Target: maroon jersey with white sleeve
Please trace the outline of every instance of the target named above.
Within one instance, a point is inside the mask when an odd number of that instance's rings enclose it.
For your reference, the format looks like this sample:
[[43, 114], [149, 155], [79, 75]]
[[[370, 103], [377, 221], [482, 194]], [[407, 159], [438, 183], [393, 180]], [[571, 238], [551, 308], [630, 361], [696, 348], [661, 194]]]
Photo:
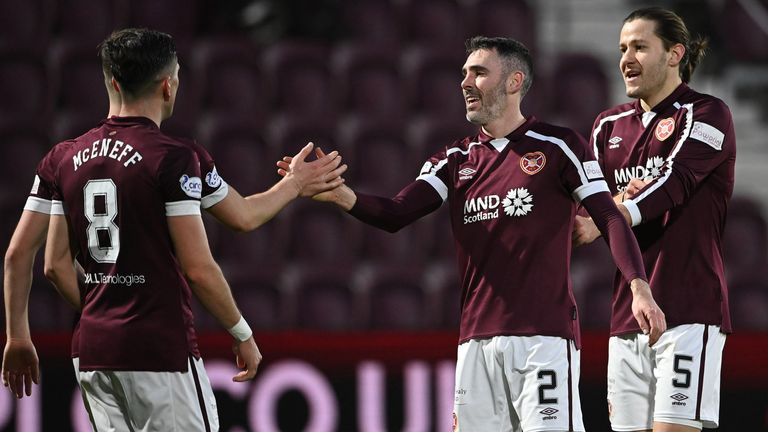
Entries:
[[85, 271], [86, 291], [80, 323], [79, 348], [81, 370], [186, 371], [189, 354], [199, 356], [190, 305], [191, 292], [175, 257], [167, 223], [168, 216], [199, 215], [202, 185], [199, 160], [194, 150], [186, 143], [163, 134], [151, 120], [138, 117], [114, 118], [76, 139], [62, 157], [55, 174], [55, 199], [60, 199], [69, 224], [76, 254]]
[[550, 125], [531, 118], [505, 138], [493, 139], [482, 133], [477, 137], [469, 137], [433, 155], [423, 167], [419, 179], [427, 182], [448, 202], [462, 287], [460, 341], [503, 335], [547, 335], [579, 340], [578, 316], [569, 276], [572, 227], [578, 201], [607, 189], [602, 174], [584, 139], [571, 130]]
[[[719, 325], [725, 333], [732, 331], [722, 253], [722, 238], [729, 200], [733, 191], [736, 148], [735, 136], [731, 114], [725, 103], [715, 97], [699, 93], [682, 83], [673, 93], [648, 112], [644, 112], [639, 101], [624, 104], [599, 114], [590, 139], [612, 194], [622, 193], [631, 179], [636, 178], [652, 181], [635, 198], [624, 203], [632, 216], [634, 231], [640, 247], [655, 300], [664, 312], [669, 326], [694, 323]], [[640, 332], [631, 312], [632, 296], [624, 280], [618, 276], [614, 281], [614, 290], [611, 335]]]

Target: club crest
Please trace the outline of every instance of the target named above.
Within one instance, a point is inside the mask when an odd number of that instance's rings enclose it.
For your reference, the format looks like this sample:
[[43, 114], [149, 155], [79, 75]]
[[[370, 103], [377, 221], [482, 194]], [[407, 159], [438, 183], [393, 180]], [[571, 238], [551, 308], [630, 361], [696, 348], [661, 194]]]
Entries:
[[526, 174], [533, 175], [537, 173], [542, 170], [546, 163], [546, 156], [541, 152], [534, 152], [528, 153], [522, 156], [520, 160], [520, 167]]
[[671, 117], [669, 117], [660, 121], [657, 125], [655, 132], [655, 136], [659, 141], [663, 141], [673, 134], [675, 127], [675, 120]]

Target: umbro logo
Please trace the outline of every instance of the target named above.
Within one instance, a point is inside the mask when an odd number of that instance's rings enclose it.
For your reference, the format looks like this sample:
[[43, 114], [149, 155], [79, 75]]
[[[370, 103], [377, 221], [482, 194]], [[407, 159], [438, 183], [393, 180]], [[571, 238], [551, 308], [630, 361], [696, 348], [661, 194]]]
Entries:
[[622, 138], [617, 136], [613, 136], [608, 142], [610, 143], [609, 149], [614, 149], [619, 147], [619, 144], [622, 140]]
[[465, 167], [458, 171], [459, 175], [460, 173], [459, 180], [465, 180], [472, 179], [474, 174], [478, 171], [468, 167]]
[[686, 406], [686, 402], [683, 402], [689, 398], [685, 395], [681, 393], [677, 393], [670, 396], [675, 401], [671, 403], [673, 404], [671, 405], [678, 406]]
[[540, 415], [541, 413], [543, 415], [542, 420], [555, 420], [558, 418], [555, 414], [559, 412], [556, 408], [549, 407], [540, 411]]
[[673, 399], [679, 402], [684, 400], [688, 399], [688, 396], [685, 395], [680, 393], [677, 393], [670, 396]]

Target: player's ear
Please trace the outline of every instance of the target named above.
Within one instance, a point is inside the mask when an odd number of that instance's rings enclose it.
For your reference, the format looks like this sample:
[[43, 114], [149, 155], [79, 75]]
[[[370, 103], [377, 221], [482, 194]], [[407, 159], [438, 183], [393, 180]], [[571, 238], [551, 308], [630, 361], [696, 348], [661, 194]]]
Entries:
[[507, 92], [510, 94], [516, 93], [521, 91], [523, 83], [525, 77], [523, 71], [515, 71], [510, 73], [507, 79]]
[[669, 65], [673, 67], [678, 66], [682, 60], [684, 56], [686, 51], [685, 47], [681, 44], [675, 44], [669, 49], [670, 54]]
[[166, 102], [170, 100], [172, 96], [172, 89], [171, 78], [172, 77], [168, 76], [163, 79], [161, 84], [162, 90], [163, 98]]
[[117, 93], [121, 93], [120, 85], [114, 77], [113, 76], [110, 80], [110, 83], [112, 87]]

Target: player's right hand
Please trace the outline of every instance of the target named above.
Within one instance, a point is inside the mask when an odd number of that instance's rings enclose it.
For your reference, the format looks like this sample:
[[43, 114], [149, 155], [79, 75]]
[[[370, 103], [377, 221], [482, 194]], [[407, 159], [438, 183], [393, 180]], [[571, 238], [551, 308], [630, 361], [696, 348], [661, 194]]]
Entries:
[[600, 236], [601, 234], [599, 230], [591, 218], [576, 215], [575, 217], [572, 235], [572, 246], [576, 247], [588, 244], [592, 242]]
[[233, 342], [233, 351], [236, 356], [236, 363], [237, 367], [243, 370], [233, 377], [233, 381], [238, 382], [242, 382], [252, 380], [255, 376], [259, 365], [262, 359], [262, 356], [254, 340], [253, 335], [247, 340], [241, 342], [237, 340]]
[[649, 346], [653, 346], [661, 336], [667, 327], [665, 315], [654, 299], [650, 287], [646, 281], [637, 278], [630, 281], [630, 288], [633, 294], [633, 299], [631, 307], [634, 316], [644, 334], [649, 335]]
[[[347, 164], [341, 164], [342, 159], [337, 150], [326, 155], [310, 142], [295, 155], [291, 157], [285, 156], [282, 160], [277, 162], [278, 174], [294, 182], [299, 197], [310, 197], [325, 191], [331, 190], [343, 184], [344, 180], [341, 176], [347, 169]], [[309, 162], [305, 160], [315, 148], [316, 160]]]
[[8, 388], [17, 398], [22, 398], [24, 394], [31, 397], [32, 391], [32, 383], [39, 384], [39, 360], [34, 345], [30, 339], [9, 338], [6, 344], [3, 356], [2, 371], [2, 377], [3, 385]]
[[628, 199], [634, 198], [650, 181], [642, 180], [643, 179], [632, 178], [628, 184], [626, 190], [625, 198]]

